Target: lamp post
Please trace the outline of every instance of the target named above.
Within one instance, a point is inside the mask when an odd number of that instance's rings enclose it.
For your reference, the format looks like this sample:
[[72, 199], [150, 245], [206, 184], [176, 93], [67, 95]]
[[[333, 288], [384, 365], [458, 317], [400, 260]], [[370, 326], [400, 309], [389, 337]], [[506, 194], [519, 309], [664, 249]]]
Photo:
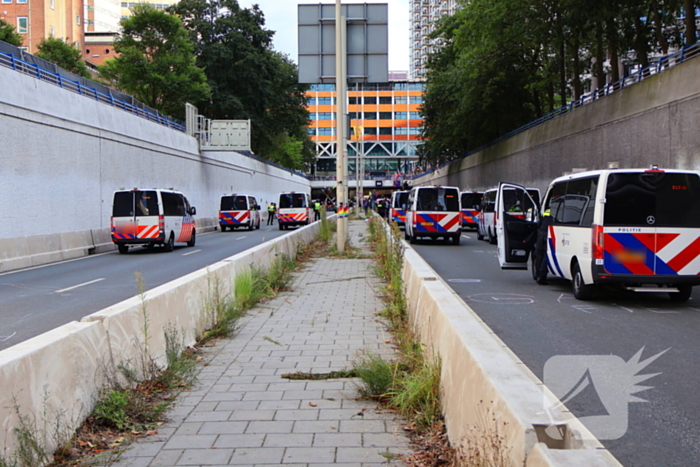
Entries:
[[[339, 206], [347, 206], [347, 152], [345, 138], [345, 101], [346, 73], [344, 60], [345, 54], [345, 18], [342, 14], [340, 0], [336, 0], [335, 20], [336, 48], [335, 52], [336, 62], [336, 109], [337, 113], [336, 124], [336, 147], [337, 171], [336, 198]], [[337, 216], [337, 250], [344, 253], [347, 236], [347, 216]]]

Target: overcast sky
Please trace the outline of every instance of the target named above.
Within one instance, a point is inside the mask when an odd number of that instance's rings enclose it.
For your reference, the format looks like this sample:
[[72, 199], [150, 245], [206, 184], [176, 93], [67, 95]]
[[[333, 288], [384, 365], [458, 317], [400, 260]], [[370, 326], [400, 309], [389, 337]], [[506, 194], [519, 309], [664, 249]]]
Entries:
[[[248, 8], [257, 3], [265, 15], [266, 27], [275, 31], [273, 46], [278, 51], [288, 54], [294, 62], [298, 63], [297, 38], [297, 4], [335, 4], [335, 1], [326, 0], [322, 1], [270, 0], [237, 0], [241, 7]], [[342, 0], [342, 3], [387, 3], [389, 19], [389, 71], [409, 70], [409, 0]]]

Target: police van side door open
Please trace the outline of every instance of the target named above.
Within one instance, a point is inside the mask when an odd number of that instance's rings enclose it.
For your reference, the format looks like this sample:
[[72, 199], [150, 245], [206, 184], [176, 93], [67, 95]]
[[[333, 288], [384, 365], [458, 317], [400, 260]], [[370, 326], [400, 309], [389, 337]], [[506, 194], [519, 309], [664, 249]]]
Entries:
[[499, 263], [502, 269], [527, 269], [528, 259], [536, 241], [538, 224], [538, 207], [527, 191], [525, 187], [509, 183], [501, 182], [498, 189], [496, 204], [496, 217], [497, 247]]

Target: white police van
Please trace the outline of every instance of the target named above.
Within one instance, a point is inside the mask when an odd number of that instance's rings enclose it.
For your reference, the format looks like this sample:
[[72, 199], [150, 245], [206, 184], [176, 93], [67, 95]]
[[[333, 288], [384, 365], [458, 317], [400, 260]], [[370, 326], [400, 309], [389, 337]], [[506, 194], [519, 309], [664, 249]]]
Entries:
[[136, 188], [132, 190], [119, 190], [114, 192], [112, 208], [111, 227], [112, 240], [117, 246], [120, 253], [124, 254], [128, 252], [129, 246], [139, 244], [151, 247], [158, 245], [163, 245], [166, 251], [173, 251], [175, 242], [184, 242], [189, 246], [195, 246], [196, 234], [195, 221], [196, 207], [191, 207], [186, 197], [181, 193], [176, 191], [163, 189], [140, 189]]
[[431, 186], [413, 187], [408, 194], [405, 229], [405, 238], [413, 244], [420, 238], [442, 238], [446, 242], [451, 238], [454, 245], [459, 245], [461, 236], [461, 211], [459, 189], [455, 187]]
[[277, 206], [277, 217], [279, 230], [284, 230], [291, 226], [304, 225], [309, 225], [312, 221], [312, 206], [310, 201], [310, 197], [307, 193], [289, 192], [279, 194], [279, 202]]
[[[504, 208], [504, 203], [498, 203], [498, 256], [501, 267], [525, 269], [536, 241], [542, 246], [540, 257], [544, 259], [541, 270], [531, 259], [533, 278], [542, 280], [539, 271], [572, 281], [573, 296], [582, 300], [593, 298], [596, 286], [610, 284], [637, 292], [667, 292], [671, 300], [681, 302], [689, 299], [694, 285], [700, 284], [700, 172], [679, 170], [660, 170], [654, 166], [650, 169], [621, 169], [588, 171], [560, 177], [551, 182], [542, 205], [542, 211], [548, 219], [538, 223], [539, 216], [521, 218], [510, 215]], [[501, 183], [498, 191], [513, 190], [522, 201], [535, 204], [519, 185]]]
[[259, 229], [261, 220], [260, 212], [260, 208], [254, 196], [244, 194], [226, 194], [220, 198], [219, 223], [222, 231], [233, 230], [238, 227], [243, 227], [248, 230]]
[[[507, 188], [504, 191], [506, 196], [502, 196], [498, 188], [493, 188], [485, 192], [482, 199], [481, 210], [477, 216], [478, 221], [477, 228], [477, 239], [482, 241], [485, 237], [490, 244], [496, 244], [498, 236], [497, 230], [498, 210], [496, 207], [500, 200], [502, 200], [506, 211], [517, 217], [524, 218], [524, 213], [517, 204], [517, 198], [511, 194]], [[540, 197], [539, 189], [533, 188], [527, 188], [525, 189], [537, 206], [539, 205]]]

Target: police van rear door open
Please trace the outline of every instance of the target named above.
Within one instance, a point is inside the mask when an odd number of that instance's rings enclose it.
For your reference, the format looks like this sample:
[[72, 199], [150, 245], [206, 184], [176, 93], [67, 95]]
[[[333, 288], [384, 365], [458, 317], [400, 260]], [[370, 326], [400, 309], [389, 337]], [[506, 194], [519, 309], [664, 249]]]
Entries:
[[535, 244], [537, 232], [537, 206], [524, 187], [510, 183], [500, 182], [498, 190], [496, 208], [497, 215], [496, 226], [499, 263], [502, 269], [527, 269], [527, 262], [531, 251]]

